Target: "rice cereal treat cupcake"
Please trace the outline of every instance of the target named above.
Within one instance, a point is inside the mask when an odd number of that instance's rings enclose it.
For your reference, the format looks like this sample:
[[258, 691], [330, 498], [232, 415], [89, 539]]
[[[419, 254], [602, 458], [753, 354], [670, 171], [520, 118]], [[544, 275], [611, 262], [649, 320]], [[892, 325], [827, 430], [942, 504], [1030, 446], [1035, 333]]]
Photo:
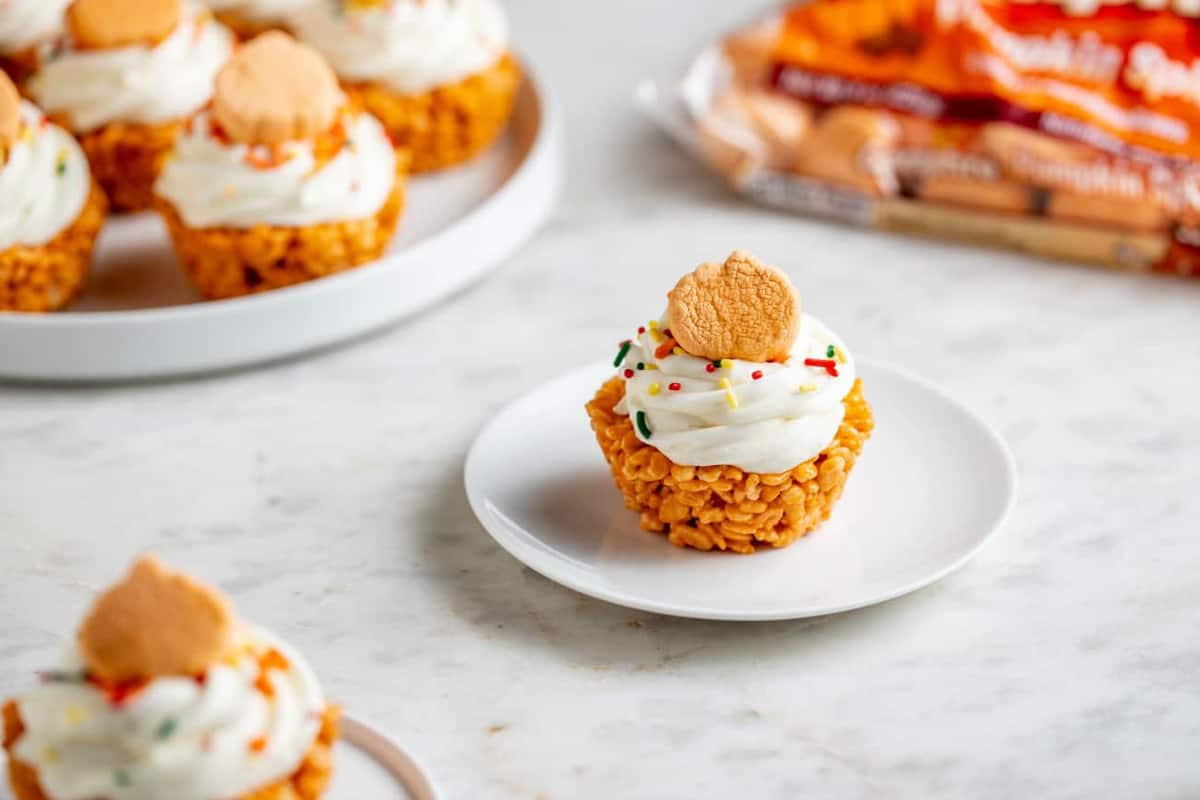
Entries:
[[339, 709], [327, 704], [309, 666], [294, 650], [265, 630], [238, 622], [227, 600], [216, 591], [168, 569], [153, 557], [142, 557], [123, 580], [98, 598], [58, 667], [41, 673], [39, 685], [3, 706], [3, 720], [10, 783], [17, 800], [315, 800], [324, 794], [332, 773], [332, 748], [338, 736]]
[[0, 73], [0, 311], [51, 311], [69, 304], [83, 286], [91, 259], [94, 243], [104, 223], [107, 203], [104, 195], [91, 177], [85, 156], [73, 136], [48, 121], [32, 104], [21, 101], [13, 84]]
[[643, 529], [664, 533], [677, 546], [751, 553], [760, 546], [785, 547], [827, 519], [873, 426], [872, 413], [863, 395], [852, 357], [842, 341], [816, 319], [801, 313], [799, 299], [786, 275], [736, 251], [722, 265], [706, 264], [682, 278], [669, 294], [666, 315], [639, 328], [636, 337], [621, 344], [615, 363], [620, 374], [606, 382], [587, 406], [592, 427], [628, 507], [639, 512]]
[[498, 137], [509, 119], [521, 78], [520, 70], [507, 45], [507, 21], [497, 0], [316, 0], [292, 17], [292, 26], [299, 36], [319, 49], [329, 59], [349, 95], [384, 123], [397, 146], [412, 151], [413, 171], [426, 172], [462, 163], [482, 151]]
[[206, 8], [192, 0], [75, 0], [67, 12], [67, 36], [61, 48], [43, 62], [28, 84], [32, 97], [53, 119], [76, 134], [88, 156], [93, 172], [117, 211], [135, 211], [151, 206], [152, 186], [183, 120], [210, 101], [214, 76], [232, 52], [233, 36], [225, 27], [215, 22]]
[[43, 52], [62, 33], [64, 13], [71, 0], [0, 0], [0, 71], [5, 72], [19, 89], [36, 69]]
[[287, 28], [286, 18], [311, 0], [208, 0], [207, 4], [219, 21], [231, 29], [235, 34], [244, 39], [248, 39], [270, 30]]
[[241, 48], [219, 74], [211, 112], [200, 113], [185, 129], [156, 187], [158, 203], [183, 267], [202, 294], [209, 298], [225, 298], [273, 289], [328, 275], [378, 258], [390, 242], [403, 207], [406, 158], [398, 156], [379, 121], [348, 105], [330, 68], [316, 51], [277, 31], [264, 34]]

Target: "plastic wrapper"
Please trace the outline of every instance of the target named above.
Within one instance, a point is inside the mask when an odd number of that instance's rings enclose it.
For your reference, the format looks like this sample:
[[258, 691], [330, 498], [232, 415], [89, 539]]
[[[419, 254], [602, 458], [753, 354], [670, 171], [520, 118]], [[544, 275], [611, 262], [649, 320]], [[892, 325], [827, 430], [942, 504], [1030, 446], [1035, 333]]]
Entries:
[[637, 96], [643, 109], [745, 195], [769, 205], [862, 225], [1012, 247], [1052, 257], [1188, 275], [1200, 274], [1200, 0], [1005, 2], [998, 0], [814, 0], [793, 5], [727, 36], [701, 53], [681, 75], [642, 85]]

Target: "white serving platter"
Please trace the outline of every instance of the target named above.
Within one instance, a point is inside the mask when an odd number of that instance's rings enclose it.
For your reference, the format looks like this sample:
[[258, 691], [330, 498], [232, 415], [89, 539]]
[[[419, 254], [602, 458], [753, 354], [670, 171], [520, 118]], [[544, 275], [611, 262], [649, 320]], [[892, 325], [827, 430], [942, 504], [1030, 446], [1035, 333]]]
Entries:
[[858, 366], [877, 424], [829, 521], [789, 547], [746, 555], [678, 549], [664, 535], [640, 530], [636, 513], [625, 508], [585, 415], [584, 404], [614, 371], [610, 363], [582, 368], [544, 384], [498, 413], [477, 437], [465, 464], [465, 485], [472, 509], [486, 530], [509, 553], [535, 571], [575, 591], [622, 606], [674, 616], [727, 621], [785, 620], [837, 613], [890, 600], [933, 583], [964, 565], [1001, 527], [1015, 500], [1016, 466], [1003, 439], [975, 413], [928, 382], [886, 365], [860, 360]]
[[287, 357], [340, 342], [431, 307], [496, 267], [530, 237], [552, 211], [565, 173], [561, 112], [529, 62], [510, 128], [492, 149], [466, 166], [433, 175], [412, 178], [399, 234], [388, 254], [377, 262], [313, 282], [253, 296], [205, 303], [191, 289], [177, 264], [160, 220], [152, 213], [111, 218], [101, 238], [87, 290], [68, 311], [48, 315], [0, 313], [0, 378], [32, 381], [87, 382], [169, 377], [235, 368]]

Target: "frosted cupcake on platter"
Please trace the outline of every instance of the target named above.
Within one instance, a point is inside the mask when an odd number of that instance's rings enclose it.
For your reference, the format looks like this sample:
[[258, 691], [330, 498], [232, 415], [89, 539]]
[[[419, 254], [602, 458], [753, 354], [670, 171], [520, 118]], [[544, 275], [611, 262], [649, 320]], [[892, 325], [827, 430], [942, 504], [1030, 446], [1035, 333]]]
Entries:
[[47, 120], [35, 106], [20, 99], [16, 89], [6, 76], [0, 73], [0, 311], [51, 311], [67, 305], [81, 290], [90, 265], [94, 244], [105, 220], [107, 204], [105, 196], [91, 176], [86, 158], [73, 136]]
[[67, 13], [67, 34], [60, 48], [46, 58], [27, 84], [32, 98], [55, 120], [77, 135], [115, 211], [133, 211], [150, 207], [153, 185], [182, 121], [210, 101], [214, 76], [232, 52], [233, 35], [215, 20], [206, 8], [193, 0], [75, 0]]
[[5, 72], [19, 89], [36, 69], [44, 51], [62, 34], [65, 11], [71, 0], [3, 0], [0, 4], [0, 71]]
[[248, 39], [270, 30], [285, 29], [287, 17], [312, 0], [208, 0], [207, 4], [219, 20], [243, 39]]
[[508, 48], [507, 21], [497, 0], [316, 0], [291, 17], [292, 29], [328, 57], [349, 95], [384, 123], [397, 146], [411, 151], [414, 172], [437, 170], [467, 161], [490, 145], [501, 133], [509, 119], [521, 78], [520, 68]]
[[278, 288], [335, 273], [378, 258], [390, 242], [403, 207], [407, 159], [396, 153], [380, 122], [347, 103], [330, 68], [316, 51], [275, 30], [241, 47], [219, 74], [211, 110], [199, 114], [185, 127], [157, 184], [157, 207], [165, 220], [181, 264], [201, 293], [209, 298], [226, 298]]
[[9, 756], [9, 779], [17, 800], [314, 800], [324, 795], [332, 772], [332, 748], [338, 736], [339, 711], [326, 703], [315, 675], [299, 654], [267, 631], [238, 622], [227, 600], [216, 591], [168, 568], [152, 557], [142, 557], [122, 581], [100, 595], [58, 666], [41, 673], [38, 685], [3, 706], [4, 744]]
[[873, 426], [872, 412], [864, 397], [852, 355], [841, 340], [818, 320], [801, 312], [799, 298], [786, 275], [739, 250], [721, 264], [705, 264], [683, 277], [668, 295], [667, 314], [638, 328], [636, 337], [621, 343], [614, 363], [619, 373], [601, 387], [587, 407], [593, 430], [628, 507], [639, 512], [643, 529], [665, 533], [673, 545], [751, 553], [764, 546], [784, 547], [815, 528], [829, 516]]

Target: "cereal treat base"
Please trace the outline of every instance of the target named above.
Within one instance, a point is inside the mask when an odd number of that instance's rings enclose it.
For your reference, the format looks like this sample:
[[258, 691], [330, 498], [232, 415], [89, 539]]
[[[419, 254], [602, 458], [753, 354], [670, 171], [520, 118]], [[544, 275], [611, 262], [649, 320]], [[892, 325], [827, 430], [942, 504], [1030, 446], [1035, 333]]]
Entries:
[[107, 195], [114, 212], [133, 212], [150, 208], [153, 203], [153, 185], [172, 147], [181, 122], [170, 122], [160, 124], [112, 123], [89, 133], [77, 136], [90, 162], [93, 174]]
[[845, 399], [846, 415], [833, 442], [816, 457], [782, 474], [755, 474], [730, 466], [695, 467], [675, 464], [659, 451], [639, 440], [628, 417], [614, 413], [614, 408], [624, 395], [624, 381], [615, 377], [604, 384], [586, 407], [593, 429], [627, 507], [640, 513], [641, 526], [648, 531], [665, 533], [673, 545], [708, 551], [715, 549], [751, 554], [761, 547], [785, 547], [827, 520], [875, 423], [859, 380]]
[[[333, 771], [333, 747], [339, 736], [340, 709], [327, 705], [322, 718], [322, 724], [316, 740], [300, 766], [293, 774], [278, 782], [245, 795], [236, 800], [319, 800], [327, 791]], [[8, 762], [9, 780], [16, 800], [53, 800], [41, 788], [36, 770], [15, 758], [11, 751], [25, 729], [16, 703], [10, 700], [3, 706], [3, 745], [9, 755]]]
[[484, 150], [497, 139], [510, 118], [522, 75], [519, 65], [511, 54], [507, 54], [491, 67], [455, 83], [416, 95], [400, 95], [383, 85], [371, 83], [349, 83], [344, 88], [350, 97], [382, 121], [397, 147], [411, 151], [413, 172], [428, 172], [466, 162]]
[[89, 269], [95, 242], [105, 221], [108, 203], [99, 186], [93, 181], [91, 190], [82, 210], [73, 222], [48, 243], [35, 247], [16, 245], [0, 252], [0, 311], [46, 312], [59, 309], [70, 303], [82, 289]]
[[379, 258], [387, 247], [397, 227], [404, 204], [405, 159], [398, 158], [395, 185], [383, 207], [372, 217], [297, 227], [259, 225], [245, 229], [226, 227], [194, 229], [186, 226], [173, 206], [160, 197], [155, 205], [163, 216], [181, 265], [200, 293], [209, 299], [231, 298], [275, 289], [327, 276]]

